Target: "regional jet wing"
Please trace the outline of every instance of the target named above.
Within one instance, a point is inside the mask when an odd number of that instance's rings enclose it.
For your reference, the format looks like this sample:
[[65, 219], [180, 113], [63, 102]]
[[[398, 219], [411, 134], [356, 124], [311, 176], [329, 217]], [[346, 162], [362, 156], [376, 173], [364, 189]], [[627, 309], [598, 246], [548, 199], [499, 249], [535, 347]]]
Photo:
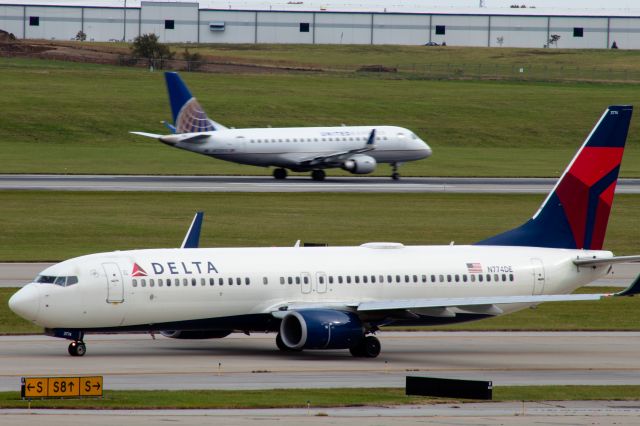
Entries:
[[159, 140], [165, 144], [174, 145], [181, 142], [191, 142], [193, 143], [202, 141], [209, 138], [210, 134], [206, 132], [186, 133], [175, 134], [165, 135], [161, 135], [143, 132], [133, 131], [129, 133], [147, 137], [154, 138]]
[[339, 162], [346, 157], [371, 151], [375, 149], [375, 140], [376, 130], [372, 129], [366, 143], [363, 147], [350, 150], [321, 155], [310, 158], [302, 159], [298, 161], [299, 165], [310, 167], [322, 164], [329, 164]]

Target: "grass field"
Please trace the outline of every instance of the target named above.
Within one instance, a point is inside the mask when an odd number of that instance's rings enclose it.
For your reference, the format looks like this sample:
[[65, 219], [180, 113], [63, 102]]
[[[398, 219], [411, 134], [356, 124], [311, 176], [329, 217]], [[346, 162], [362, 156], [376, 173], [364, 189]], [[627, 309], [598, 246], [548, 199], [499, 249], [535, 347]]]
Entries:
[[[619, 84], [557, 83], [503, 81], [431, 81], [342, 74], [280, 74], [236, 75], [195, 73], [185, 75], [185, 79], [210, 115], [219, 122], [235, 127], [382, 124], [396, 124], [414, 130], [433, 147], [433, 158], [402, 166], [403, 175], [439, 176], [558, 176], [608, 104], [635, 103], [640, 97], [640, 86]], [[247, 174], [270, 174], [266, 169], [227, 163], [171, 148], [149, 139], [128, 135], [129, 130], [165, 132], [159, 121], [170, 117], [162, 75], [139, 69], [49, 61], [0, 58], [0, 90], [3, 94], [3, 112], [0, 122], [2, 160], [0, 173]], [[627, 152], [620, 175], [640, 177], [640, 123], [633, 119]], [[389, 175], [389, 166], [380, 166], [376, 174]], [[345, 173], [331, 170], [330, 175]]]
[[[207, 409], [309, 408], [314, 415], [319, 408], [355, 406], [376, 406], [444, 403], [456, 400], [405, 395], [405, 390], [401, 388], [335, 388], [333, 389], [283, 389], [231, 391], [215, 390], [163, 391], [105, 391], [103, 399], [63, 400], [21, 400], [18, 392], [0, 392], [0, 408], [63, 408], [106, 409]], [[634, 401], [640, 398], [640, 386], [494, 386], [493, 391], [493, 401], [548, 401], [591, 400], [625, 400]]]
[[[159, 193], [0, 191], [1, 220], [0, 225], [0, 261], [53, 261], [95, 252], [141, 248], [175, 247], [180, 244], [195, 211], [204, 210], [206, 214], [202, 235], [202, 247], [266, 246], [290, 246], [298, 239], [309, 242], [325, 242], [331, 245], [356, 245], [369, 241], [397, 241], [407, 244], [469, 244], [516, 226], [529, 219], [544, 199], [544, 195], [432, 194], [236, 193], [174, 193], [170, 195]], [[638, 241], [640, 198], [632, 195], [618, 195], [613, 206], [605, 246], [619, 255], [638, 253]]]

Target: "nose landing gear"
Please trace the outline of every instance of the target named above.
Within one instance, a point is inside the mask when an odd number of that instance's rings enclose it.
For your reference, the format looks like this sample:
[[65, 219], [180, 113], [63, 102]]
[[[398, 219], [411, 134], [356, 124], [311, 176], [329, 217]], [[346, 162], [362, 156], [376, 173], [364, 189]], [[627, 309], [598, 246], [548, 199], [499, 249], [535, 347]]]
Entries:
[[73, 341], [73, 342], [69, 344], [68, 351], [71, 356], [84, 356], [86, 353], [86, 346], [84, 342], [80, 340], [81, 341]]
[[393, 180], [398, 180], [400, 179], [400, 175], [398, 171], [399, 164], [395, 162], [393, 163], [391, 163], [392, 168], [392, 172], [391, 177]]

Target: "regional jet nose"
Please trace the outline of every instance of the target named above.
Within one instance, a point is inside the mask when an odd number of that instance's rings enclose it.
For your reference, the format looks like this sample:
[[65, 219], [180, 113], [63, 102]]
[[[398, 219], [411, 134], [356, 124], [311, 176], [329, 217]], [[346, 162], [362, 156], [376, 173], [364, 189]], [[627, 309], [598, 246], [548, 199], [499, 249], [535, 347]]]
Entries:
[[11, 310], [15, 313], [23, 318], [33, 322], [37, 319], [40, 307], [40, 298], [38, 286], [34, 284], [28, 284], [11, 297], [8, 303]]

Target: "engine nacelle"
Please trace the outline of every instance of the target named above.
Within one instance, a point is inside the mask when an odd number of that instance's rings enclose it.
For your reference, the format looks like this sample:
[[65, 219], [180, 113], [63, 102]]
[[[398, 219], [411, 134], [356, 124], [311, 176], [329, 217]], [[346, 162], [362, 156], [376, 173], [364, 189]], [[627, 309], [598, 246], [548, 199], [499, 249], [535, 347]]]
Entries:
[[164, 336], [170, 338], [181, 339], [202, 339], [223, 338], [230, 334], [233, 330], [163, 330], [159, 332]]
[[343, 164], [342, 168], [354, 174], [367, 174], [373, 172], [375, 169], [377, 164], [375, 158], [367, 155], [355, 155], [346, 160]]
[[363, 338], [364, 334], [363, 324], [355, 313], [333, 310], [308, 309], [310, 310], [291, 311], [283, 318], [280, 328], [280, 334], [283, 344], [292, 349], [344, 349], [353, 347]]

